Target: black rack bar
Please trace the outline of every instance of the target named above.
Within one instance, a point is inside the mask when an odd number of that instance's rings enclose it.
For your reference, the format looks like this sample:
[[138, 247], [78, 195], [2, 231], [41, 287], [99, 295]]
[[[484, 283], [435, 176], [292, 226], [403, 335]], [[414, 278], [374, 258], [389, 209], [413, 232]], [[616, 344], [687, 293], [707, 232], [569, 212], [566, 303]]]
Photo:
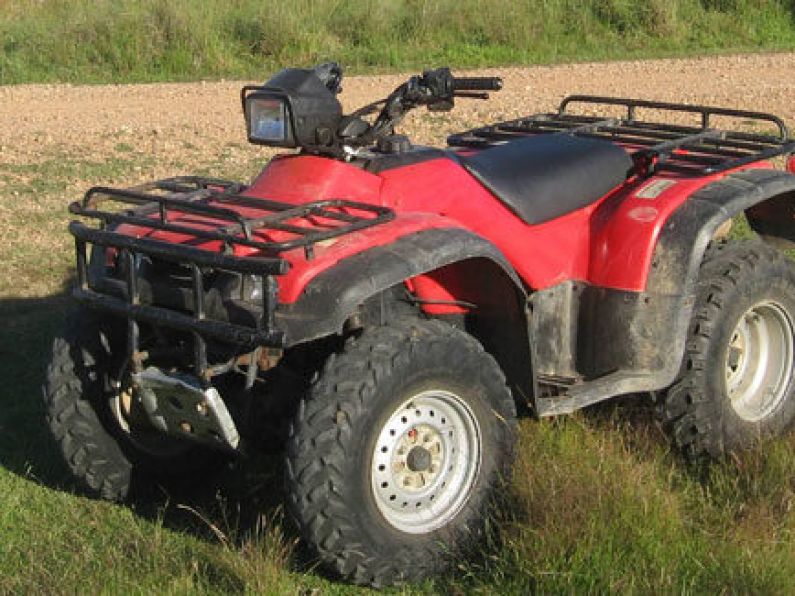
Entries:
[[[126, 224], [189, 235], [209, 241], [219, 241], [227, 245], [229, 244], [229, 232], [223, 232], [203, 229], [192, 226], [186, 226], [175, 223], [164, 223], [163, 218], [157, 219], [140, 216], [134, 214], [116, 213], [99, 210], [93, 210], [90, 214], [74, 208], [77, 203], [72, 203], [69, 208], [70, 212], [76, 215], [94, 217], [102, 220], [105, 225], [112, 224]], [[258, 242], [245, 238], [238, 238], [234, 243], [243, 246], [255, 248], [261, 248]]]
[[[238, 224], [246, 239], [250, 239], [251, 231], [246, 219], [232, 209], [220, 208], [194, 200], [187, 200], [173, 196], [167, 197], [145, 192], [105, 187], [93, 187], [85, 194], [82, 204], [74, 203], [70, 204], [70, 211], [76, 214], [84, 216], [92, 216], [92, 212], [98, 215], [103, 212], [95, 211], [96, 204], [100, 202], [99, 196], [118, 202], [150, 207], [153, 202], [158, 206], [157, 212], [162, 223], [166, 223], [170, 211], [232, 221]], [[202, 194], [201, 198], [207, 198], [212, 195]]]
[[[77, 264], [78, 284], [73, 294], [76, 299], [90, 307], [107, 311], [125, 317], [127, 321], [127, 349], [133, 372], [140, 372], [146, 354], [139, 351], [140, 335], [139, 320], [191, 333], [193, 341], [194, 373], [205, 384], [214, 373], [208, 365], [206, 337], [249, 348], [261, 345], [281, 347], [285, 339], [283, 332], [275, 328], [275, 309], [278, 303], [278, 286], [272, 275], [285, 273], [288, 268], [286, 262], [281, 259], [235, 256], [211, 252], [186, 246], [132, 237], [110, 231], [91, 228], [79, 222], [72, 222], [69, 228], [74, 237], [78, 255]], [[208, 319], [205, 310], [204, 267], [260, 276], [264, 288], [268, 289], [260, 322], [256, 328]], [[138, 279], [138, 262], [140, 254], [189, 265], [192, 283], [192, 316], [169, 308], [141, 303]], [[89, 285], [88, 264], [85, 256], [87, 243], [119, 250], [118, 261], [123, 265], [125, 296], [120, 297], [103, 293]]]
[[[576, 95], [564, 99], [557, 112], [535, 115], [474, 129], [448, 137], [448, 144], [455, 147], [482, 149], [525, 137], [546, 134], [558, 134], [580, 136], [604, 140], [619, 144], [631, 151], [639, 173], [647, 175], [655, 171], [665, 170], [688, 176], [705, 175], [724, 171], [774, 157], [795, 152], [795, 142], [790, 139], [788, 131], [782, 120], [776, 116], [760, 112], [629, 99]], [[695, 114], [700, 117], [701, 127], [639, 120], [637, 113], [640, 108]], [[755, 121], [775, 125], [778, 135], [732, 130], [722, 130], [711, 127], [716, 116]], [[621, 106], [627, 109], [623, 118], [578, 114], [567, 111], [570, 105], [577, 103], [596, 105]]]
[[[139, 306], [139, 296], [136, 269], [136, 261], [134, 253], [127, 249], [123, 249], [121, 255], [121, 261], [125, 264], [126, 270], [127, 294], [127, 305], [131, 310]], [[128, 329], [128, 354], [132, 368], [132, 372], [137, 373], [141, 371], [141, 360], [138, 349], [140, 332], [137, 320], [130, 316], [127, 321]]]
[[77, 238], [75, 239], [76, 259], [77, 283], [80, 288], [84, 289], [88, 287], [87, 261], [86, 250], [86, 242]]
[[[763, 150], [756, 154], [743, 158], [737, 159], [731, 162], [731, 168], [741, 167], [758, 161], [770, 159], [783, 155], [795, 152], [795, 142], [790, 142], [782, 149], [773, 147]], [[725, 166], [707, 168], [704, 172], [709, 174], [726, 170]]]
[[278, 301], [278, 284], [272, 276], [263, 277], [263, 311], [265, 315], [261, 323], [265, 329], [273, 329], [275, 325], [275, 308]]
[[72, 294], [75, 298], [91, 307], [107, 311], [125, 317], [188, 332], [198, 332], [204, 337], [209, 337], [241, 346], [252, 347], [259, 345], [282, 347], [285, 339], [284, 332], [280, 330], [259, 330], [252, 328], [209, 319], [198, 321], [192, 316], [175, 310], [141, 304], [131, 305], [121, 299], [94, 291], [76, 288]]
[[688, 176], [694, 176], [703, 175], [705, 169], [695, 166], [690, 166], [672, 162], [669, 160], [664, 162], [655, 169], [660, 170], [665, 170]]
[[[95, 187], [88, 191], [81, 202], [74, 202], [68, 207], [71, 213], [100, 220], [104, 226], [125, 224], [188, 235], [196, 241], [219, 241], [224, 251], [231, 252], [234, 245], [250, 247], [274, 255], [295, 248], [304, 248], [308, 259], [312, 257], [312, 245], [318, 242], [384, 223], [394, 218], [394, 212], [386, 207], [342, 199], [328, 199], [299, 205], [241, 195], [243, 185], [227, 181], [194, 177], [183, 177], [158, 181], [130, 189]], [[99, 205], [106, 202], [135, 206], [135, 209], [116, 212], [100, 209]], [[262, 236], [274, 231], [290, 234], [292, 238], [276, 241], [263, 239]], [[168, 218], [173, 213], [198, 216], [198, 221], [174, 220]], [[260, 211], [257, 217], [244, 217], [235, 207]], [[291, 222], [303, 221], [306, 225], [297, 225]], [[319, 218], [336, 224], [319, 222]]]
[[702, 132], [665, 141], [656, 145], [652, 149], [655, 154], [665, 154], [677, 149], [681, 148], [682, 145], [697, 142], [701, 142], [707, 139], [713, 140], [721, 138], [721, 133], [711, 129], [708, 129]]
[[[283, 209], [286, 204], [266, 199], [250, 197], [244, 195], [234, 194], [227, 195], [223, 194], [214, 197], [214, 201], [228, 203], [238, 206], [259, 209], [270, 209], [276, 211]], [[351, 223], [359, 220], [357, 217], [343, 212], [324, 210], [319, 207], [314, 208], [322, 217]]]
[[627, 121], [633, 122], [638, 108], [661, 110], [696, 114], [701, 116], [701, 128], [705, 129], [710, 128], [711, 116], [722, 116], [762, 121], [774, 124], [779, 132], [779, 140], [784, 141], [788, 140], [789, 134], [787, 127], [781, 119], [774, 115], [762, 112], [707, 106], [682, 104], [665, 102], [635, 99], [582, 95], [572, 95], [564, 99], [561, 103], [558, 110], [559, 115], [565, 114], [568, 107], [573, 103], [579, 103], [623, 106], [627, 108]]
[[281, 258], [237, 257], [221, 253], [212, 252], [182, 244], [176, 244], [125, 235], [111, 231], [92, 228], [78, 221], [74, 221], [69, 224], [69, 231], [78, 241], [151, 255], [169, 261], [179, 263], [195, 263], [206, 267], [243, 273], [256, 274], [266, 273], [273, 275], [284, 275], [289, 269], [289, 264]]
[[710, 146], [709, 140], [705, 139], [699, 144], [692, 144], [686, 143], [680, 146], [680, 149], [692, 152], [702, 152], [706, 150], [709, 153], [718, 156], [733, 158], [740, 158], [749, 156], [754, 154], [747, 151], [741, 150], [729, 149], [718, 146]]
[[[191, 263], [190, 266], [194, 301], [193, 303], [194, 317], [199, 324], [205, 319], [204, 300], [204, 290], [203, 277], [201, 269], [196, 263]], [[199, 332], [193, 330], [194, 352], [194, 369], [197, 375], [200, 379], [205, 380], [205, 373], [207, 369], [207, 348], [205, 340]]]
[[164, 190], [176, 193], [189, 193], [202, 190], [214, 189], [235, 194], [245, 190], [245, 185], [238, 182], [214, 178], [194, 176], [179, 176], [148, 183], [133, 188], [130, 190], [144, 190], [151, 187], [155, 184]]
[[[738, 146], [744, 145], [752, 150], [756, 148], [760, 145], [780, 145], [782, 140], [775, 137], [737, 131], [724, 130], [725, 135], [724, 142], [730, 141], [739, 144]], [[651, 136], [660, 131], [671, 133], [675, 135], [696, 133], [703, 129], [696, 127], [674, 125], [640, 121], [625, 122], [625, 126], [641, 130], [643, 134]], [[743, 141], [749, 141], [744, 144]]]

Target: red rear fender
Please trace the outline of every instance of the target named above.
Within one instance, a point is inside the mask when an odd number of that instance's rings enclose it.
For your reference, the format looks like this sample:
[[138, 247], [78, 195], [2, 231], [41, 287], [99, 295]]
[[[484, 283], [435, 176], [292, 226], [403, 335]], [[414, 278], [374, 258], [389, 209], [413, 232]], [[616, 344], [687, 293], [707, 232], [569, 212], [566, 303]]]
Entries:
[[661, 178], [655, 177], [629, 189], [601, 204], [591, 219], [590, 229], [590, 261], [586, 280], [592, 285], [632, 291], [643, 291], [646, 285], [656, 242], [662, 227], [674, 211], [682, 205], [693, 192], [712, 181], [704, 178], [691, 179]]

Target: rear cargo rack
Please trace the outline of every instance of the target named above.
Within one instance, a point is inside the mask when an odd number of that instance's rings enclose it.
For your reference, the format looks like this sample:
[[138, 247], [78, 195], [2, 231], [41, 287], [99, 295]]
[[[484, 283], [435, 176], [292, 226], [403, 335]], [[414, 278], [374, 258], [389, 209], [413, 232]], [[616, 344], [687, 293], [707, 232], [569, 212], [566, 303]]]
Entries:
[[[686, 176], [702, 176], [734, 169], [754, 162], [792, 153], [795, 149], [795, 141], [791, 140], [786, 126], [780, 118], [768, 113], [723, 108], [620, 98], [574, 95], [564, 99], [556, 113], [545, 113], [474, 129], [450, 136], [447, 143], [453, 147], [472, 148], [486, 148], [520, 138], [544, 134], [563, 134], [602, 139], [623, 145], [631, 150], [637, 174], [650, 175], [658, 171], [667, 171]], [[700, 117], [700, 127], [638, 120], [638, 109], [647, 109], [690, 114]], [[712, 128], [716, 117], [726, 117], [738, 119], [757, 125], [771, 125], [777, 130], [776, 135]], [[618, 106], [626, 109], [625, 116], [615, 117], [573, 114], [569, 108], [573, 104], [595, 107]]]
[[[194, 366], [197, 377], [206, 382], [214, 374], [207, 361], [207, 337], [252, 349], [262, 346], [282, 347], [285, 342], [284, 332], [275, 327], [275, 310], [278, 303], [278, 285], [273, 276], [286, 274], [290, 264], [278, 255], [291, 249], [303, 249], [307, 259], [313, 258], [313, 246], [320, 242], [387, 222], [395, 217], [390, 208], [341, 199], [322, 200], [303, 204], [294, 204], [242, 195], [246, 187], [239, 183], [203, 177], [178, 177], [153, 182], [130, 189], [92, 187], [81, 200], [68, 206], [71, 214], [99, 220], [99, 228], [72, 221], [68, 230], [75, 237], [77, 281], [73, 296], [86, 305], [128, 318], [128, 351], [134, 372], [139, 372], [146, 354], [139, 351], [139, 320], [191, 333], [194, 339]], [[262, 287], [262, 315], [255, 327], [207, 318], [205, 279], [218, 270], [260, 277]], [[191, 284], [189, 312], [141, 302], [138, 264], [142, 257], [154, 258], [186, 266], [190, 274]], [[87, 252], [88, 244], [116, 250], [116, 259], [125, 275], [122, 296], [104, 290], [102, 284], [90, 279]], [[166, 231], [182, 235], [181, 242], [168, 242], [115, 231], [118, 225], [132, 225], [144, 232]], [[235, 247], [246, 247], [257, 252], [250, 256], [235, 256]], [[100, 208], [105, 203], [132, 207], [118, 211]]]

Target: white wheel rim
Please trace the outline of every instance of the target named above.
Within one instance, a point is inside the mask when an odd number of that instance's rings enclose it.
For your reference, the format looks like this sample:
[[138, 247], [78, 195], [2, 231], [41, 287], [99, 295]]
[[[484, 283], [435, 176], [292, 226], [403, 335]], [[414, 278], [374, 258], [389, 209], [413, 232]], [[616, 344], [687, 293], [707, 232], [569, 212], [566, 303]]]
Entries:
[[417, 394], [397, 408], [380, 431], [373, 453], [371, 468], [371, 487], [376, 505], [387, 522], [398, 530], [413, 534], [421, 534], [431, 532], [445, 525], [457, 515], [468, 499], [479, 472], [481, 461], [481, 435], [478, 423], [468, 405], [458, 395], [442, 390], [430, 390]]
[[788, 393], [793, 374], [793, 324], [786, 310], [777, 302], [768, 301], [755, 304], [741, 316], [731, 335], [725, 358], [725, 389], [734, 410], [743, 419], [750, 422], [757, 422], [767, 417], [778, 408]]

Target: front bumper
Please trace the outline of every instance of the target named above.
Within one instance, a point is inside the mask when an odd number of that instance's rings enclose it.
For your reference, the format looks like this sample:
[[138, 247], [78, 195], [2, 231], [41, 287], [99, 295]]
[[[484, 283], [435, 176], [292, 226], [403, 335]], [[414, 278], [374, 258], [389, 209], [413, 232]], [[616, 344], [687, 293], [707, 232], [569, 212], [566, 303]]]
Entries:
[[[274, 314], [278, 299], [278, 285], [273, 276], [287, 272], [287, 262], [277, 258], [239, 257], [207, 251], [187, 246], [134, 237], [106, 230], [94, 229], [74, 220], [68, 228], [75, 240], [76, 252], [77, 284], [73, 292], [74, 299], [88, 307], [105, 311], [127, 319], [127, 347], [133, 363], [140, 365], [145, 355], [139, 351], [139, 321], [191, 333], [194, 345], [194, 371], [199, 378], [208, 379], [207, 340], [212, 339], [250, 350], [258, 346], [282, 348], [285, 343], [285, 332], [275, 327]], [[238, 273], [260, 277], [262, 282], [261, 316], [257, 317], [256, 327], [208, 318], [205, 305], [207, 294], [204, 281], [206, 276], [218, 271]], [[151, 257], [189, 267], [192, 279], [190, 302], [192, 313], [156, 305], [142, 303], [137, 262], [142, 256]], [[118, 250], [118, 261], [125, 274], [120, 293], [102, 291], [102, 280], [91, 280], [86, 248], [88, 244]]]

